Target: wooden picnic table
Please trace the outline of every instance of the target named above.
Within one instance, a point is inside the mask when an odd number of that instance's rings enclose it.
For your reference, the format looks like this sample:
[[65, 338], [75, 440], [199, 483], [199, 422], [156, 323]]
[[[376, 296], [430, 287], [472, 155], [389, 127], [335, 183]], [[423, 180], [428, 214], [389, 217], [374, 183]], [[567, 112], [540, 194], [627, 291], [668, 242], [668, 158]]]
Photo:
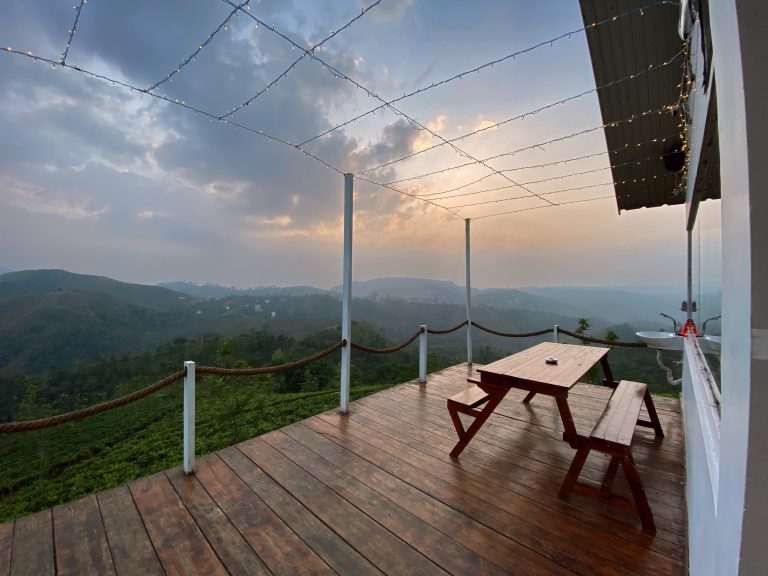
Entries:
[[[563, 438], [574, 448], [578, 448], [578, 436], [567, 400], [570, 389], [597, 363], [601, 364], [606, 384], [611, 385], [615, 384], [607, 358], [609, 348], [545, 342], [487, 365], [478, 369], [479, 380], [470, 380], [482, 391], [483, 400], [478, 393], [473, 402], [464, 402], [471, 407], [466, 411], [460, 403], [449, 404], [449, 411], [456, 426], [459, 412], [475, 416], [474, 421], [465, 431], [459, 420], [456, 427], [459, 441], [451, 452], [451, 456], [458, 456], [490, 416], [512, 387], [530, 392], [522, 402], [527, 403], [537, 394], [544, 394], [554, 397], [564, 426]], [[557, 358], [557, 364], [546, 364], [546, 358]], [[478, 405], [484, 402], [483, 409], [477, 410], [472, 404]]]

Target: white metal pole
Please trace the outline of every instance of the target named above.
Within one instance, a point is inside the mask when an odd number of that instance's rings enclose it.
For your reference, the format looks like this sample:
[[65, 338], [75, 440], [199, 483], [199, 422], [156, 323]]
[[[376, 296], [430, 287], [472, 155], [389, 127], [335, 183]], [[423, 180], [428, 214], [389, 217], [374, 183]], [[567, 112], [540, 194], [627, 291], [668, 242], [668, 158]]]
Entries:
[[421, 333], [419, 337], [419, 383], [426, 383], [427, 373], [427, 338], [428, 334], [426, 325], [420, 325]]
[[347, 173], [344, 177], [345, 186], [344, 193], [344, 249], [343, 272], [343, 284], [342, 337], [347, 343], [341, 352], [340, 411], [347, 414], [349, 407], [350, 383], [351, 337], [351, 299], [352, 265], [353, 215], [353, 174]]
[[471, 307], [471, 274], [470, 276], [471, 264], [470, 235], [470, 220], [468, 217], [465, 221], [466, 251], [466, 303], [467, 307], [466, 311], [467, 325], [467, 359], [468, 367], [471, 371], [472, 365], [472, 330]]
[[559, 325], [555, 324], [553, 328], [553, 342], [558, 344], [559, 340]]
[[693, 288], [692, 286], [693, 282], [692, 261], [693, 263], [692, 250], [692, 229], [688, 229], [687, 232], [687, 306], [687, 320], [691, 321], [693, 318], [692, 302], [693, 298]]
[[183, 405], [183, 469], [186, 474], [190, 474], [194, 473], [195, 463], [195, 362], [191, 361], [185, 361], [184, 366], [186, 373], [184, 380]]

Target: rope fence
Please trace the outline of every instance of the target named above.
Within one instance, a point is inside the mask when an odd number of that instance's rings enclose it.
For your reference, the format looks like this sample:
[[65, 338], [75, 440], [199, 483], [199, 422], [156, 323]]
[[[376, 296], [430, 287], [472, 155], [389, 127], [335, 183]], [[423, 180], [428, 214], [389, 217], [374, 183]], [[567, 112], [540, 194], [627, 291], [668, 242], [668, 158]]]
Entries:
[[180, 370], [144, 388], [121, 397], [107, 401], [82, 409], [47, 418], [34, 420], [8, 423], [0, 423], [0, 433], [6, 433], [38, 430], [78, 420], [109, 410], [129, 404], [152, 394], [185, 377], [186, 371]]
[[195, 371], [199, 374], [205, 374], [223, 376], [250, 376], [276, 373], [304, 366], [325, 357], [347, 345], [346, 340], [342, 340], [336, 344], [314, 355], [292, 362], [274, 366], [269, 366], [253, 368], [224, 368], [208, 366], [197, 366]]
[[433, 334], [438, 335], [451, 333], [458, 330], [467, 325], [467, 321], [466, 320], [455, 326], [448, 329], [441, 330], [435, 329], [427, 329], [428, 334]]
[[352, 348], [361, 351], [373, 354], [385, 354], [397, 352], [405, 348], [415, 340], [423, 333], [423, 329], [419, 328], [413, 335], [398, 345], [387, 348], [375, 348], [352, 342]]
[[473, 320], [472, 325], [477, 328], [488, 333], [504, 337], [513, 337], [517, 338], [537, 336], [546, 334], [554, 332], [554, 328], [550, 328], [537, 331], [522, 333], [511, 333], [503, 332], [491, 329], [481, 325]]
[[[78, 420], [135, 402], [152, 394], [187, 376], [186, 369], [182, 369], [146, 387], [123, 396], [71, 412], [41, 419], [6, 423], [0, 423], [0, 434], [39, 430]], [[220, 376], [251, 376], [277, 373], [305, 366], [323, 358], [347, 346], [347, 340], [341, 341], [313, 355], [291, 362], [278, 365], [252, 368], [225, 368], [201, 365], [195, 368], [196, 373]], [[384, 348], [376, 348], [353, 342], [351, 344], [352, 349], [371, 354], [388, 354], [401, 351], [426, 332], [433, 335], [450, 334], [468, 325], [466, 320], [448, 329], [436, 329], [421, 327], [411, 336], [396, 346]], [[557, 332], [582, 341], [616, 347], [639, 348], [648, 347], [644, 342], [625, 342], [596, 338], [572, 332], [559, 327]], [[518, 338], [539, 336], [555, 332], [553, 328], [521, 333], [504, 332], [492, 329], [472, 321], [472, 326], [487, 333], [503, 337]]]
[[567, 335], [582, 341], [619, 347], [640, 348], [647, 347], [647, 344], [642, 342], [627, 342], [617, 341], [595, 338], [579, 334], [560, 328], [559, 328], [558, 332]]

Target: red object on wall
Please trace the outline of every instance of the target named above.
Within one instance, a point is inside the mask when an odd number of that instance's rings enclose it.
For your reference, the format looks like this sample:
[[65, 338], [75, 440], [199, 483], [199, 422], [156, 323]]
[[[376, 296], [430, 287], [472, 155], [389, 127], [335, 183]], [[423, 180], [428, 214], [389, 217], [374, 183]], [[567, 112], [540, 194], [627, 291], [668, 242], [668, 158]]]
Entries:
[[695, 323], [692, 319], [688, 319], [681, 333], [681, 336], [687, 336], [690, 329], [694, 336], [699, 336]]

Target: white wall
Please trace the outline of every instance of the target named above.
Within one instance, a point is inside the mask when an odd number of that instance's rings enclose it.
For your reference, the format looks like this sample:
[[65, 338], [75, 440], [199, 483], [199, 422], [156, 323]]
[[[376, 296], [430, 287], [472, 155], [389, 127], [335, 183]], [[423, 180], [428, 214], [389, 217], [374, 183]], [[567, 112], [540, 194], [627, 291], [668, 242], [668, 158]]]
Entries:
[[[768, 4], [756, 0], [710, 0], [721, 161], [723, 268], [722, 319], [722, 404], [720, 476], [715, 509], [707, 508], [702, 496], [707, 479], [691, 469], [688, 504], [692, 523], [696, 517], [703, 525], [690, 526], [691, 574], [746, 575], [768, 574], [767, 552], [768, 510], [765, 488], [768, 484], [768, 459], [765, 455], [768, 438], [768, 346], [765, 342], [768, 331], [768, 256], [768, 192], [765, 184], [768, 180], [768, 113], [765, 69], [768, 52]], [[686, 439], [695, 450], [697, 438]]]

